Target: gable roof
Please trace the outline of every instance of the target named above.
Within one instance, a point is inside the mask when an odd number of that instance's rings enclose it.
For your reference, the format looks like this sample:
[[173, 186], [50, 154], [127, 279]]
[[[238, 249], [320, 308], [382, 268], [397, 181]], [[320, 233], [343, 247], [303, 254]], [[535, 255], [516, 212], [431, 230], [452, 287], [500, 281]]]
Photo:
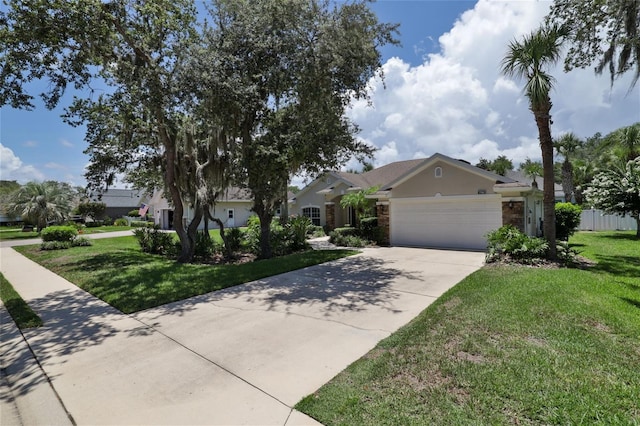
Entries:
[[435, 163], [439, 161], [449, 164], [493, 181], [496, 183], [511, 183], [516, 181], [514, 180], [480, 168], [472, 165], [464, 161], [455, 159], [439, 153], [435, 153], [430, 157], [426, 159], [422, 159], [417, 165], [394, 180], [380, 187], [381, 190], [389, 190], [403, 183]]
[[107, 207], [119, 207], [134, 208], [140, 206], [141, 203], [148, 198], [143, 190], [122, 189], [110, 188], [102, 192], [93, 192], [88, 194], [88, 198], [92, 201], [100, 202], [104, 203]]

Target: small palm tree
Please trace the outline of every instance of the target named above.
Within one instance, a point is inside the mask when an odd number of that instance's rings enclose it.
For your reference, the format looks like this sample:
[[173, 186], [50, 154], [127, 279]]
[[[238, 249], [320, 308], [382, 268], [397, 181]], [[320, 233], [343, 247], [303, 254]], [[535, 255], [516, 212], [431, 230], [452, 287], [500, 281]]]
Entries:
[[20, 216], [26, 221], [37, 224], [38, 233], [47, 226], [48, 221], [58, 221], [62, 220], [68, 216], [72, 209], [74, 191], [70, 185], [54, 181], [47, 181], [43, 182], [29, 182], [10, 195], [7, 212], [13, 215]]
[[566, 34], [562, 28], [555, 26], [542, 27], [528, 35], [525, 35], [521, 41], [514, 40], [509, 45], [507, 53], [502, 61], [502, 73], [509, 77], [514, 77], [526, 80], [524, 91], [529, 100], [529, 105], [535, 119], [538, 130], [542, 156], [544, 191], [543, 195], [544, 213], [544, 235], [549, 244], [549, 259], [556, 259], [555, 212], [553, 157], [553, 143], [550, 126], [551, 122], [550, 112], [552, 105], [549, 95], [554, 83], [554, 79], [545, 69], [554, 64], [560, 59], [561, 49], [561, 41]]
[[532, 179], [532, 186], [538, 187], [536, 180], [537, 176], [543, 176], [543, 169], [542, 164], [538, 161], [533, 162], [530, 158], [526, 158], [526, 159], [520, 166], [520, 170], [528, 177]]
[[562, 185], [565, 196], [565, 202], [571, 202], [572, 196], [574, 194], [575, 188], [573, 176], [573, 167], [571, 162], [571, 158], [578, 148], [582, 146], [582, 142], [574, 133], [569, 133], [564, 135], [558, 140], [554, 142], [554, 146], [558, 154], [562, 155], [564, 158], [562, 165]]
[[640, 123], [636, 123], [621, 130], [620, 135], [618, 139], [618, 143], [622, 151], [621, 157], [626, 161], [631, 161], [640, 155]]

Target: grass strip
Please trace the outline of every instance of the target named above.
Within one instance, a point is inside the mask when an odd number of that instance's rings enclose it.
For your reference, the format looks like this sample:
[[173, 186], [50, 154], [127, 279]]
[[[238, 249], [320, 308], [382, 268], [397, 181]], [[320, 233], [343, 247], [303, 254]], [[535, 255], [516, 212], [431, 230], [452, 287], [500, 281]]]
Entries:
[[89, 247], [76, 247], [65, 250], [47, 251], [40, 251], [38, 246], [15, 247], [19, 252], [125, 313], [131, 313], [267, 277], [338, 259], [358, 253], [352, 250], [334, 250], [308, 251], [277, 258], [241, 264], [221, 265], [181, 264], [164, 257], [142, 253], [134, 237], [122, 237], [97, 240], [93, 240], [93, 245]]
[[0, 272], [0, 298], [11, 316], [20, 329], [32, 328], [42, 326], [43, 323], [41, 319], [28, 305], [15, 290], [6, 278]]
[[580, 233], [570, 240], [584, 255], [599, 262], [589, 270], [536, 268], [512, 266], [488, 266], [467, 277], [430, 306], [409, 324], [378, 344], [374, 349], [316, 392], [300, 401], [296, 408], [327, 425], [520, 424], [636, 424], [640, 416], [640, 280], [640, 243], [629, 233]]

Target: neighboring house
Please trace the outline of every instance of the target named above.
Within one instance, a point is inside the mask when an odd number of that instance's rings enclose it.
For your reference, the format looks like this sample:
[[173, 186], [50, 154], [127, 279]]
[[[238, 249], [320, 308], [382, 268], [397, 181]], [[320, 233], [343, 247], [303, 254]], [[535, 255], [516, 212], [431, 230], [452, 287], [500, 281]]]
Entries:
[[[212, 216], [221, 219], [225, 227], [233, 228], [246, 226], [248, 218], [254, 213], [251, 210], [253, 203], [250, 192], [243, 188], [233, 187], [228, 189], [222, 198], [211, 210]], [[165, 198], [163, 191], [157, 191], [149, 201], [150, 209], [153, 213], [155, 223], [163, 229], [173, 229], [174, 216], [173, 208]], [[185, 227], [193, 217], [193, 210], [186, 205], [185, 207], [182, 219]], [[219, 227], [216, 222], [209, 221], [209, 229], [215, 229]], [[198, 229], [203, 229], [205, 223], [203, 218]]]
[[113, 219], [119, 218], [127, 215], [129, 211], [139, 209], [142, 203], [147, 204], [148, 197], [142, 190], [120, 189], [115, 189], [111, 188], [101, 193], [90, 193], [88, 199], [93, 202], [100, 202], [105, 203], [106, 207], [104, 217], [109, 217]]
[[[505, 177], [515, 180], [519, 182], [524, 183], [531, 185], [533, 181], [532, 178], [526, 176], [520, 171], [508, 170]], [[565, 195], [561, 184], [554, 183], [554, 197], [556, 203], [565, 201]], [[543, 182], [543, 177], [537, 177], [536, 182], [540, 190], [543, 190], [544, 187]]]
[[349, 192], [378, 186], [379, 190], [368, 197], [375, 200], [378, 222], [390, 244], [396, 246], [407, 246], [470, 249], [486, 249], [486, 233], [505, 224], [511, 224], [530, 235], [541, 234], [542, 202], [542, 191], [528, 183], [493, 173], [441, 154], [434, 154], [430, 158], [395, 162], [362, 174], [339, 172], [328, 172], [305, 187], [291, 199], [291, 213], [310, 217], [314, 223], [331, 229], [354, 223], [356, 214], [350, 209], [341, 209], [340, 202], [343, 195]]

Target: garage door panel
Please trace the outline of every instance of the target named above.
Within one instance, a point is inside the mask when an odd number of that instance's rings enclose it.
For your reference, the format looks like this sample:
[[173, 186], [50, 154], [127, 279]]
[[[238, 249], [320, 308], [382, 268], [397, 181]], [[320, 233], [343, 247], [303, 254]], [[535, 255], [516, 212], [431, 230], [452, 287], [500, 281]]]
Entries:
[[477, 198], [450, 200], [400, 199], [390, 200], [390, 220], [391, 244], [398, 246], [413, 246], [474, 249], [484, 249], [486, 245], [486, 233], [501, 226], [501, 201], [497, 198]]

